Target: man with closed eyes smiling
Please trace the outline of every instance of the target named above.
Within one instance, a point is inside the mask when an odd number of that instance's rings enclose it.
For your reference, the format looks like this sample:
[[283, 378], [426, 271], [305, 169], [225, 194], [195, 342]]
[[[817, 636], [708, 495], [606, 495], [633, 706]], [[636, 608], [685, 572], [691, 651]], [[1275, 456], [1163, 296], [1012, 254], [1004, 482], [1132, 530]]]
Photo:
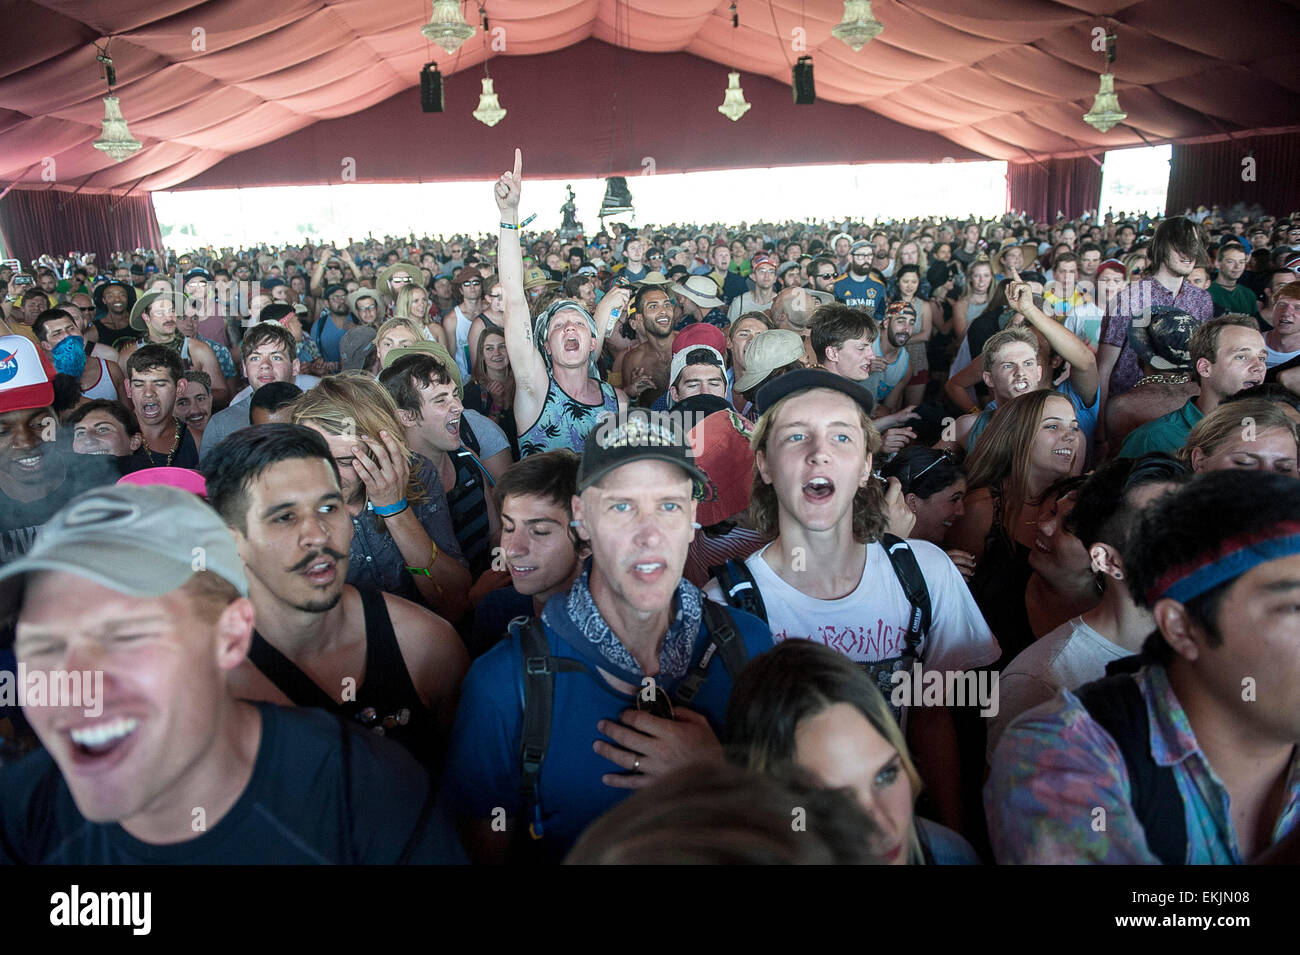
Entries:
[[226, 680], [248, 653], [255, 613], [236, 543], [218, 515], [192, 493], [165, 486], [117, 486], [93, 490], [73, 500], [48, 523], [28, 557], [0, 570], [0, 617], [17, 611], [15, 653], [20, 665], [66, 691], [23, 707], [44, 748], [0, 769], [0, 864], [336, 864], [462, 861], [463, 855], [448, 824], [433, 814], [432, 782], [400, 747], [318, 711], [240, 701]]

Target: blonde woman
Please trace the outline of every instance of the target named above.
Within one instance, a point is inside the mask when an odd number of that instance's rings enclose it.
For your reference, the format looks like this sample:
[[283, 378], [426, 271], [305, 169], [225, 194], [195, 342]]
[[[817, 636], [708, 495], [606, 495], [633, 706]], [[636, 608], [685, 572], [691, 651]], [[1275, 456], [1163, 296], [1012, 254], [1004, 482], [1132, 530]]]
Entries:
[[836, 650], [807, 640], [788, 640], [754, 659], [736, 681], [729, 700], [723, 741], [732, 762], [766, 775], [797, 769], [808, 773], [828, 788], [849, 789], [879, 829], [872, 851], [887, 864], [978, 864], [974, 851], [961, 836], [940, 824], [915, 816], [914, 807], [923, 785], [901, 730], [869, 675]]
[[1177, 456], [1197, 473], [1225, 469], [1247, 469], [1271, 471], [1298, 477], [1297, 419], [1286, 405], [1261, 398], [1243, 398], [1222, 404], [1194, 426]]
[[434, 341], [447, 347], [446, 336], [440, 322], [432, 312], [432, 300], [426, 288], [413, 284], [403, 286], [398, 292], [394, 309], [394, 317], [410, 319], [416, 322], [424, 339]]
[[472, 581], [456, 538], [442, 483], [428, 460], [410, 452], [394, 399], [372, 376], [363, 372], [345, 372], [325, 378], [291, 405], [291, 420], [323, 435], [339, 472], [342, 494], [353, 528], [346, 583], [392, 593], [423, 603], [455, 625], [469, 608], [467, 598]]

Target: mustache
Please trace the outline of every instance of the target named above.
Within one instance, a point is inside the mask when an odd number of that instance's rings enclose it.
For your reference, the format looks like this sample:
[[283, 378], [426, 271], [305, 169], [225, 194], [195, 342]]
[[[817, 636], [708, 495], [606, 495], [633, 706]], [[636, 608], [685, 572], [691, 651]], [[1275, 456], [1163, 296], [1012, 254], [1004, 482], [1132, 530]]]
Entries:
[[290, 568], [290, 572], [295, 572], [304, 570], [322, 556], [327, 556], [337, 561], [345, 559], [347, 555], [327, 547], [312, 553], [297, 564]]

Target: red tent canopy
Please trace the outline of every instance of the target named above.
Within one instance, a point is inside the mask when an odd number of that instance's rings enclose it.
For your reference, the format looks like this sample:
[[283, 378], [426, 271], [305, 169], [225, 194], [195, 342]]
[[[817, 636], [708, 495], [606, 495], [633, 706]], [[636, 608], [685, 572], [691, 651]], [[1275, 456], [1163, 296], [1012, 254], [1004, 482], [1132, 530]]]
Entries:
[[[549, 173], [576, 176], [638, 170], [641, 157], [678, 138], [683, 168], [807, 163], [850, 158], [932, 160], [983, 156], [1020, 162], [1078, 155], [1128, 145], [1247, 134], [1267, 128], [1300, 128], [1300, 74], [1292, 62], [1300, 31], [1294, 2], [1255, 0], [1246, 15], [1215, 0], [929, 0], [923, 4], [876, 0], [873, 10], [885, 31], [857, 53], [829, 34], [844, 12], [840, 0], [739, 0], [740, 29], [732, 29], [727, 0], [486, 0], [491, 32], [479, 31], [452, 56], [431, 45], [419, 34], [430, 6], [410, 0], [15, 0], [5, 6], [21, 37], [0, 61], [0, 181], [35, 188], [66, 187], [88, 192], [164, 189], [232, 181], [213, 167], [226, 158], [313, 128], [302, 144], [366, 135], [403, 146], [386, 159], [384, 177], [403, 179], [491, 174], [499, 143], [572, 139]], [[144, 149], [120, 165], [92, 148], [104, 113], [95, 45], [109, 36], [124, 115]], [[1128, 121], [1103, 135], [1083, 123], [1102, 65], [1092, 31], [1118, 28], [1117, 90]], [[410, 93], [422, 65], [433, 58], [449, 78], [448, 132], [424, 126]], [[818, 106], [780, 112], [758, 76], [788, 85], [792, 60], [806, 51], [815, 58]], [[483, 59], [493, 59], [509, 117], [494, 130], [469, 121]], [[741, 70], [756, 107], [733, 128], [716, 113], [730, 64]], [[301, 156], [285, 168], [283, 142], [262, 181], [329, 182], [325, 156]], [[415, 129], [428, 146], [413, 150], [393, 124]], [[494, 159], [484, 167], [452, 158], [461, 151]], [[711, 148], [737, 136], [743, 148]], [[639, 156], [637, 138], [654, 137]]]

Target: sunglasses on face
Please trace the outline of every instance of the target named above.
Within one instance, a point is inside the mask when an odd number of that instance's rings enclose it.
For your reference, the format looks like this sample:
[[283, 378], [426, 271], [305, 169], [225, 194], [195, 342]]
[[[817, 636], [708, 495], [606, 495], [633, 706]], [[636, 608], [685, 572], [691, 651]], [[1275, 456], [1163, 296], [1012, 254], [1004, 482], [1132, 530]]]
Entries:
[[462, 287], [473, 286], [481, 286], [481, 281], [475, 280], [470, 280], [462, 283]]
[[819, 279], [831, 279], [835, 278], [834, 273], [817, 273], [815, 277]]

